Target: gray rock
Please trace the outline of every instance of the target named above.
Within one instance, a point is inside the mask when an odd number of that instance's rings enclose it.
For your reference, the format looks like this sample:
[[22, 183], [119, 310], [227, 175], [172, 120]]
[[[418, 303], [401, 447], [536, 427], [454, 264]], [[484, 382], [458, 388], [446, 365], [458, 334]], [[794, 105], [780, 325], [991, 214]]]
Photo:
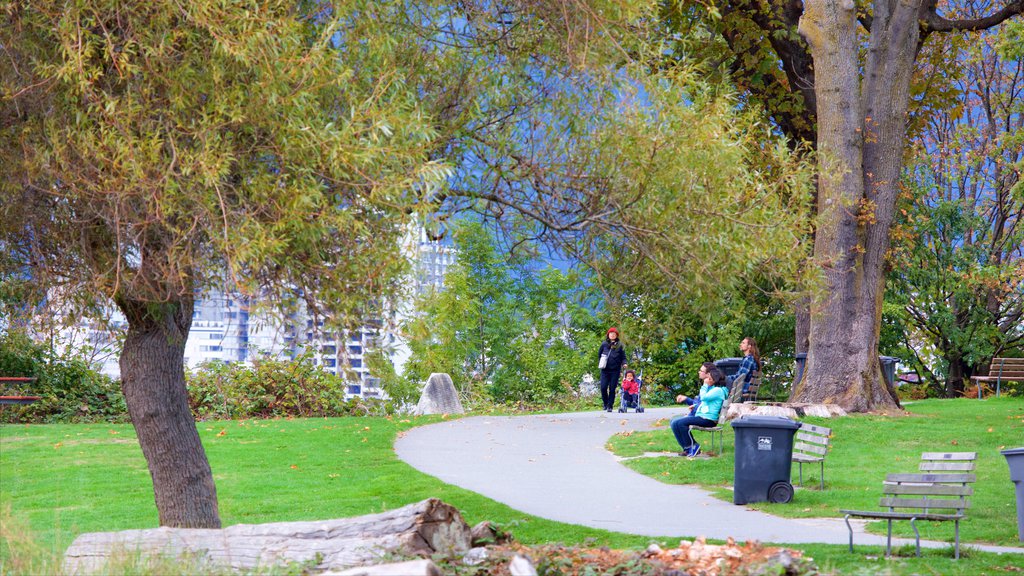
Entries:
[[431, 414], [461, 414], [465, 412], [462, 406], [450, 376], [445, 373], [432, 373], [423, 389], [414, 413], [422, 415]]
[[489, 556], [487, 549], [483, 547], [475, 547], [468, 551], [463, 558], [463, 563], [470, 566], [475, 566], [487, 560]]
[[511, 576], [537, 576], [537, 571], [528, 559], [520, 555], [514, 556], [509, 565], [509, 572]]

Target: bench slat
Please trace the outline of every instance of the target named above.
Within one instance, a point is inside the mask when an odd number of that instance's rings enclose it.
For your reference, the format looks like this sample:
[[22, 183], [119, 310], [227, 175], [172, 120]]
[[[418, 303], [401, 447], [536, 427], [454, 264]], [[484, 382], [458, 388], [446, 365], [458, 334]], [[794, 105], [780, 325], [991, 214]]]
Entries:
[[815, 444], [826, 446], [829, 444], [828, 438], [824, 436], [799, 432], [798, 432], [795, 439]]
[[977, 460], [977, 452], [952, 452], [948, 453], [934, 452], [927, 452], [922, 454], [921, 460], [933, 460], [954, 461]]
[[792, 460], [795, 462], [802, 462], [806, 463], [815, 462], [819, 462], [824, 460], [824, 456], [813, 456], [801, 454], [793, 454]]
[[919, 466], [920, 471], [960, 471], [967, 472], [975, 469], [975, 462], [922, 462]]
[[826, 454], [828, 450], [826, 446], [821, 446], [808, 444], [800, 442], [797, 442], [793, 449], [795, 453], [796, 452], [807, 452], [815, 454], [822, 455]]
[[800, 429], [798, 429], [798, 432], [810, 432], [814, 434], [829, 437], [831, 434], [831, 429], [824, 427], [806, 423], [803, 423]]
[[890, 484], [884, 486], [883, 493], [888, 494], [942, 495], [951, 496], [968, 496], [973, 494], [973, 490], [972, 486], [944, 484]]
[[935, 474], [890, 474], [886, 476], [886, 481], [891, 483], [900, 482], [929, 483], [971, 483], [976, 482], [976, 474], [947, 474], [937, 473]]
[[840, 510], [840, 513], [847, 514], [854, 516], [867, 518], [896, 519], [909, 519], [913, 518], [925, 520], [958, 520], [967, 517], [963, 514], [944, 514], [924, 513], [918, 514], [902, 512], [868, 511], [844, 510]]
[[966, 500], [948, 500], [930, 499], [924, 498], [920, 499], [916, 499], [897, 497], [884, 497], [880, 499], [880, 506], [884, 507], [901, 508], [942, 509], [952, 509], [961, 510], [970, 508], [970, 503]]

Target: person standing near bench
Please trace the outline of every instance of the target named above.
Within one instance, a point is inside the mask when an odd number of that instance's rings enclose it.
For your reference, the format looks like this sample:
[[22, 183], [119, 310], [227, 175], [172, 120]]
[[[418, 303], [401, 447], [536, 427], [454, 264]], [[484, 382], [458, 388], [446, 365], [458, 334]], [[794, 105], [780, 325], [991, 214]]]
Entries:
[[[700, 454], [700, 446], [693, 438], [690, 428], [692, 426], [712, 428], [717, 425], [722, 405], [727, 397], [728, 392], [725, 386], [725, 377], [723, 372], [712, 363], [704, 363], [701, 368], [699, 374], [703, 380], [698, 397], [699, 403], [696, 412], [693, 416], [677, 416], [671, 422], [670, 427], [677, 441], [683, 450], [681, 454], [691, 458]], [[691, 403], [686, 395], [678, 395], [676, 401], [682, 403]]]
[[599, 351], [600, 387], [603, 403], [603, 407], [606, 412], [612, 412], [616, 396], [621, 372], [625, 365], [625, 350], [619, 339], [619, 333], [617, 328], [611, 326], [606, 333], [606, 339], [601, 345]]

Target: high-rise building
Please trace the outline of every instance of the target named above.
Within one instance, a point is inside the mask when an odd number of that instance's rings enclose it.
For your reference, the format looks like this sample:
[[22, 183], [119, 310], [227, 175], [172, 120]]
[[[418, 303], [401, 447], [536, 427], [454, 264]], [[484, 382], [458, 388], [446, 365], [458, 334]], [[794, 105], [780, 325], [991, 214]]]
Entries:
[[[401, 337], [397, 327], [414, 312], [414, 298], [431, 289], [441, 289], [448, 269], [455, 261], [455, 249], [431, 238], [421, 229], [403, 239], [401, 253], [411, 260], [412, 270], [406, 281], [404, 295], [387, 308], [386, 317], [369, 321], [359, 329], [338, 331], [326, 330], [322, 322], [315, 322], [312, 316], [302, 310], [282, 319], [258, 312], [258, 301], [222, 290], [209, 290], [197, 295], [184, 356], [186, 367], [195, 368], [205, 362], [251, 362], [259, 353], [279, 358], [295, 358], [300, 354], [309, 353], [315, 365], [348, 381], [346, 393], [353, 396], [380, 397], [379, 378], [371, 374], [366, 364], [366, 355], [370, 350], [379, 349], [389, 356], [399, 373], [409, 356], [409, 349]], [[120, 336], [126, 327], [126, 320], [113, 306], [105, 323], [84, 320], [59, 332], [56, 338], [71, 347], [92, 349], [103, 372], [115, 377], [119, 375]]]

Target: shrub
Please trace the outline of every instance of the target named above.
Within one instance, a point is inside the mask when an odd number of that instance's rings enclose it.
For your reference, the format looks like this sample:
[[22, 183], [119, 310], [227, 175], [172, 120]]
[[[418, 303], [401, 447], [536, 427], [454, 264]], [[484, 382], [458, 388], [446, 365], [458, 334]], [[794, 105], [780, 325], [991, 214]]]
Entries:
[[346, 399], [345, 394], [347, 383], [341, 378], [314, 365], [310, 355], [306, 354], [294, 360], [278, 359], [267, 356], [258, 357], [251, 366], [235, 363], [209, 362], [186, 374], [190, 406], [196, 419], [227, 419], [361, 415], [369, 414], [372, 407], [360, 398]]
[[92, 369], [88, 362], [71, 352], [61, 355], [44, 345], [34, 342], [22, 331], [12, 330], [0, 337], [0, 375], [11, 377], [35, 377], [36, 381], [24, 386], [6, 386], [5, 393], [17, 392], [22, 395], [41, 396], [40, 400], [30, 405], [5, 407], [0, 413], [0, 422], [46, 423], [94, 422], [101, 421], [127, 421], [127, 409], [118, 382]]

